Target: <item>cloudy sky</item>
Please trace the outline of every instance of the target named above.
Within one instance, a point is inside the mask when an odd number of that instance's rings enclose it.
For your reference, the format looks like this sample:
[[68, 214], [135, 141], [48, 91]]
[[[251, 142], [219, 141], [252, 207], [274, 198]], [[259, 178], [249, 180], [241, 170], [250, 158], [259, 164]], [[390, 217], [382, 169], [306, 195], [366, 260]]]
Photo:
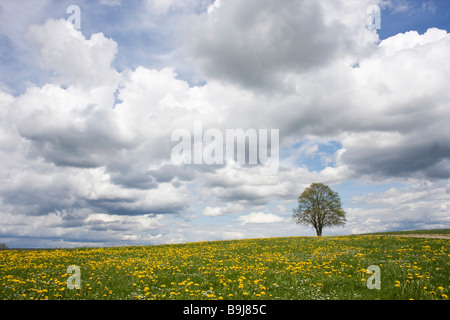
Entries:
[[[324, 236], [378, 231], [450, 227], [450, 70], [450, 4], [445, 0], [415, 1], [391, 0], [99, 0], [5, 0], [0, 2], [0, 241], [11, 247], [60, 247], [137, 245], [262, 237], [314, 235], [314, 228], [295, 225], [291, 217], [301, 191], [315, 181], [325, 183], [340, 194], [348, 219], [346, 227], [324, 229]], [[279, 170], [273, 175], [261, 175], [261, 166], [227, 161], [223, 164], [178, 164], [170, 157], [177, 143], [171, 136], [178, 128], [194, 134], [194, 124], [225, 133], [227, 129], [279, 129]], [[369, 7], [375, 5], [380, 7], [380, 29], [375, 29]], [[72, 4], [81, 9], [79, 13], [68, 10]]]

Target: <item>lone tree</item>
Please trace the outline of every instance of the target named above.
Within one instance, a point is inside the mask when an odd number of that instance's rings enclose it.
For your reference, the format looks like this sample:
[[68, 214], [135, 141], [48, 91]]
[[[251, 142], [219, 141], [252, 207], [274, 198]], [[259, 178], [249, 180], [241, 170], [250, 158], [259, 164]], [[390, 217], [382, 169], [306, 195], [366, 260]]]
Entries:
[[317, 236], [321, 236], [323, 227], [335, 226], [340, 225], [346, 225], [345, 212], [342, 208], [341, 200], [337, 192], [333, 192], [328, 186], [321, 183], [313, 183], [311, 186], [305, 189], [298, 199], [299, 207], [293, 210], [294, 213], [292, 217], [295, 219], [297, 224], [311, 225], [316, 229]]

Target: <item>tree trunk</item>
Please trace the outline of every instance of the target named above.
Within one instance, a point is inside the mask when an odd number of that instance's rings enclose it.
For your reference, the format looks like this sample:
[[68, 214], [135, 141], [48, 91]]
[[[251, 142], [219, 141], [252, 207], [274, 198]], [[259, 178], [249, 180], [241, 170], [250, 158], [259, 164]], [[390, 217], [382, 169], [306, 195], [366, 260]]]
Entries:
[[322, 236], [322, 229], [319, 227], [314, 228], [316, 229], [316, 232], [317, 236], [320, 236], [318, 237]]

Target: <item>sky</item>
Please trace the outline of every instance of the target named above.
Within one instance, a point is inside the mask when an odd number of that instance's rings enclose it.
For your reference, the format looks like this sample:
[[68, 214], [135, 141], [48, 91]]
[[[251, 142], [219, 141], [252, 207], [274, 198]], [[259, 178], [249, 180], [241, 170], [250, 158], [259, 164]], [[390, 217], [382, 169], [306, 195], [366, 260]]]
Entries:
[[[313, 227], [296, 225], [291, 215], [303, 190], [316, 181], [327, 184], [340, 195], [347, 220], [346, 226], [324, 229], [323, 235], [339, 235], [396, 230], [450, 228], [450, 89], [450, 34], [450, 3], [445, 0], [415, 1], [393, 0], [99, 0], [95, 1], [5, 0], [0, 2], [0, 242], [12, 248], [42, 248], [145, 245], [231, 239], [316, 235]], [[257, 134], [258, 144], [235, 142], [249, 153], [252, 146], [269, 154], [276, 169], [266, 175], [260, 152], [257, 163], [241, 162], [229, 155], [222, 163], [208, 161], [200, 155], [226, 153], [226, 131], [240, 129]], [[175, 161], [173, 154], [184, 140], [189, 154], [199, 150], [201, 162]], [[276, 133], [263, 140], [261, 132]]]

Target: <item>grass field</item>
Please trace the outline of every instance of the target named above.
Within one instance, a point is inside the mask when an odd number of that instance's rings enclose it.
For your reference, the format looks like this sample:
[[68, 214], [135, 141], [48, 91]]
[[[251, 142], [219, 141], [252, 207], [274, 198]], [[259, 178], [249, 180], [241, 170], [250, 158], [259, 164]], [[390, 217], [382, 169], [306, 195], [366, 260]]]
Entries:
[[[450, 293], [450, 240], [399, 237], [374, 235], [370, 236], [305, 237], [274, 238], [205, 242], [170, 245], [129, 247], [37, 250], [10, 250], [0, 251], [0, 299], [220, 299], [420, 299], [447, 300]], [[81, 273], [81, 289], [67, 289], [67, 268], [71, 265], [79, 266]], [[381, 289], [369, 289], [367, 285], [371, 275], [366, 269], [371, 265], [380, 266]]]

